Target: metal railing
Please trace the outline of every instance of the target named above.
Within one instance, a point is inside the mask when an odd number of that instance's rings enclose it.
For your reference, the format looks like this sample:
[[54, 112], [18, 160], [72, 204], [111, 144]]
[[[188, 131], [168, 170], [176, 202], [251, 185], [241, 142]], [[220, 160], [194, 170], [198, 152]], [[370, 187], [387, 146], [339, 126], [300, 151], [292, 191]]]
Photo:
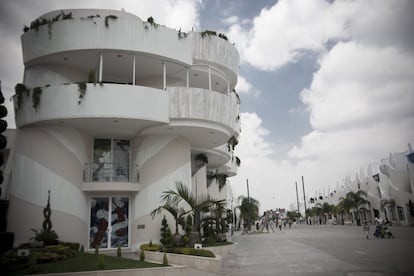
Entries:
[[132, 164], [127, 167], [123, 164], [117, 163], [86, 163], [84, 169], [84, 182], [122, 182], [139, 183], [139, 168], [137, 164]]

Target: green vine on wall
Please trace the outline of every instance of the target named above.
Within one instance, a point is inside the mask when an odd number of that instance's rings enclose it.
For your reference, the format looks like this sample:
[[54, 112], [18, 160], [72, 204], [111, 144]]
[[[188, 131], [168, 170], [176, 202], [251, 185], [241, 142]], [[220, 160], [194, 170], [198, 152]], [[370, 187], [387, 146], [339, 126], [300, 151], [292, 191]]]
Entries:
[[188, 33], [184, 32], [181, 31], [181, 27], [178, 32], [178, 38], [181, 39], [186, 38], [188, 35]]
[[86, 93], [87, 87], [87, 86], [86, 82], [79, 82], [78, 85], [79, 97], [78, 101], [78, 105], [80, 105]]
[[30, 92], [30, 89], [26, 88], [25, 84], [19, 83], [15, 85], [15, 93], [17, 97], [17, 106], [16, 110], [19, 110], [23, 103], [23, 95], [26, 94], [26, 96], [29, 96]]
[[34, 107], [37, 112], [37, 107], [38, 107], [40, 103], [40, 99], [42, 91], [42, 88], [40, 87], [35, 87], [33, 90], [32, 99], [33, 109]]
[[105, 27], [108, 28], [109, 28], [109, 20], [114, 20], [118, 19], [118, 17], [114, 15], [109, 15], [105, 16]]
[[222, 33], [221, 33], [217, 36], [219, 37], [227, 41], [228, 41], [228, 40], [227, 36]]
[[60, 20], [64, 20], [73, 19], [72, 14], [71, 12], [67, 13], [67, 14], [63, 11], [56, 16], [49, 19], [43, 18], [37, 19], [31, 22], [30, 27], [24, 26], [23, 31], [26, 32], [32, 29], [33, 29], [37, 32], [38, 31], [40, 26], [44, 25], [48, 25], [48, 29], [49, 39], [51, 35], [52, 25], [53, 23], [58, 21]]
[[207, 36], [211, 37], [212, 36], [217, 36], [217, 33], [214, 31], [208, 30], [204, 30], [206, 31], [201, 32], [201, 37], [203, 38]]
[[237, 138], [234, 136], [233, 136], [228, 140], [227, 145], [228, 143], [227, 147], [228, 145], [228, 151], [229, 151], [233, 150], [234, 152], [235, 147], [238, 143], [239, 142]]

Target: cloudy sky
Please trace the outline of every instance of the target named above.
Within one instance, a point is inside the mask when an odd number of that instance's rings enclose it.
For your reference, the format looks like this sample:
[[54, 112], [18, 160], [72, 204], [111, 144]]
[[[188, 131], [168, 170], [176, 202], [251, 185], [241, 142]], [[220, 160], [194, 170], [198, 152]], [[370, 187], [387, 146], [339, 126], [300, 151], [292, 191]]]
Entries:
[[[414, 25], [414, 0], [373, 0], [339, 1], [311, 0], [140, 0], [61, 1], [53, 0], [5, 0], [0, 2], [0, 76], [3, 94], [8, 98], [13, 94], [13, 85], [22, 81], [23, 71], [20, 37], [24, 25], [29, 25], [33, 19], [51, 10], [67, 8], [91, 8], [124, 9], [139, 16], [144, 20], [151, 16], [159, 23], [175, 29], [203, 31], [207, 29], [225, 33], [240, 52], [241, 60], [237, 90], [241, 97], [242, 134], [236, 152], [242, 162], [238, 175], [230, 179], [235, 195], [246, 195], [246, 180], [249, 180], [250, 194], [261, 202], [262, 210], [279, 207], [288, 208], [290, 204], [296, 202], [295, 182], [298, 181], [299, 195], [303, 199], [301, 176], [304, 176], [307, 197], [334, 189], [348, 174], [352, 179], [362, 166], [366, 169], [368, 163], [377, 163], [391, 152], [402, 152], [407, 150], [407, 143], [414, 143], [414, 37], [412, 29]], [[9, 126], [13, 126], [14, 117], [8, 116]]]

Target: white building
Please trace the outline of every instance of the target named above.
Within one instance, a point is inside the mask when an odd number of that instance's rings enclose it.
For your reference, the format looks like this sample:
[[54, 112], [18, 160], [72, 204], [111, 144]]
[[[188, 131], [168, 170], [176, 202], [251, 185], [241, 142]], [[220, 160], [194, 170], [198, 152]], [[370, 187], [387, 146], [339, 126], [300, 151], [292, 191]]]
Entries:
[[[147, 23], [127, 12], [108, 10], [74, 10], [49, 12], [34, 21], [21, 37], [25, 67], [23, 85], [18, 87], [14, 98], [17, 129], [5, 172], [6, 176], [3, 197], [9, 199], [8, 230], [15, 233], [15, 244], [28, 241], [33, 235], [30, 228], [41, 229], [44, 208], [50, 189], [53, 228], [58, 234], [60, 240], [81, 242], [87, 250], [98, 245], [102, 248], [115, 248], [119, 246], [134, 249], [141, 243], [159, 239], [161, 216], [151, 217], [150, 212], [159, 206], [162, 192], [175, 187], [175, 182], [180, 181], [189, 187], [196, 196], [208, 194], [215, 199], [227, 199], [225, 176], [234, 176], [237, 172], [237, 160], [228, 141], [236, 141], [240, 133], [239, 110], [239, 99], [234, 90], [237, 80], [239, 53], [225, 37], [206, 32], [182, 32], [158, 25], [149, 19]], [[195, 163], [195, 156], [201, 153], [208, 157], [208, 163], [200, 167]], [[170, 216], [169, 225], [174, 228], [174, 222]]]
[[[335, 205], [339, 204], [340, 199], [345, 197], [347, 193], [351, 191], [356, 192], [360, 190], [367, 192], [367, 199], [370, 203], [364, 210], [360, 210], [360, 217], [366, 218], [369, 221], [373, 222], [375, 217], [379, 217], [386, 218], [396, 224], [401, 225], [414, 225], [414, 152], [410, 144], [405, 152], [390, 153], [388, 157], [381, 159], [379, 163], [369, 164], [365, 172], [362, 167], [352, 180], [348, 175], [339, 186], [339, 184], [327, 194], [320, 194], [312, 198], [313, 202], [312, 207], [319, 203], [323, 204], [325, 202]], [[355, 222], [357, 215], [356, 210], [353, 210], [351, 219]]]

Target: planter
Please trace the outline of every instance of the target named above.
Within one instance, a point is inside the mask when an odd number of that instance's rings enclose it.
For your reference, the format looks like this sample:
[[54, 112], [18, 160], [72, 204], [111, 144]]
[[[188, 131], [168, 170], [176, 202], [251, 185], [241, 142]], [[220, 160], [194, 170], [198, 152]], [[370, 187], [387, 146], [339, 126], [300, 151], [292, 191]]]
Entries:
[[219, 255], [221, 256], [224, 255], [231, 253], [232, 253], [235, 251], [236, 245], [235, 243], [232, 244], [220, 246], [204, 247], [202, 248], [212, 251], [216, 256]]
[[[199, 270], [205, 271], [213, 273], [218, 273], [220, 269], [221, 261], [221, 257], [211, 258], [203, 257], [187, 255], [179, 254], [167, 253], [167, 256], [169, 264], [173, 264], [178, 265], [185, 266]], [[157, 252], [145, 251], [145, 260], [151, 262], [157, 262], [162, 263], [164, 252]]]

